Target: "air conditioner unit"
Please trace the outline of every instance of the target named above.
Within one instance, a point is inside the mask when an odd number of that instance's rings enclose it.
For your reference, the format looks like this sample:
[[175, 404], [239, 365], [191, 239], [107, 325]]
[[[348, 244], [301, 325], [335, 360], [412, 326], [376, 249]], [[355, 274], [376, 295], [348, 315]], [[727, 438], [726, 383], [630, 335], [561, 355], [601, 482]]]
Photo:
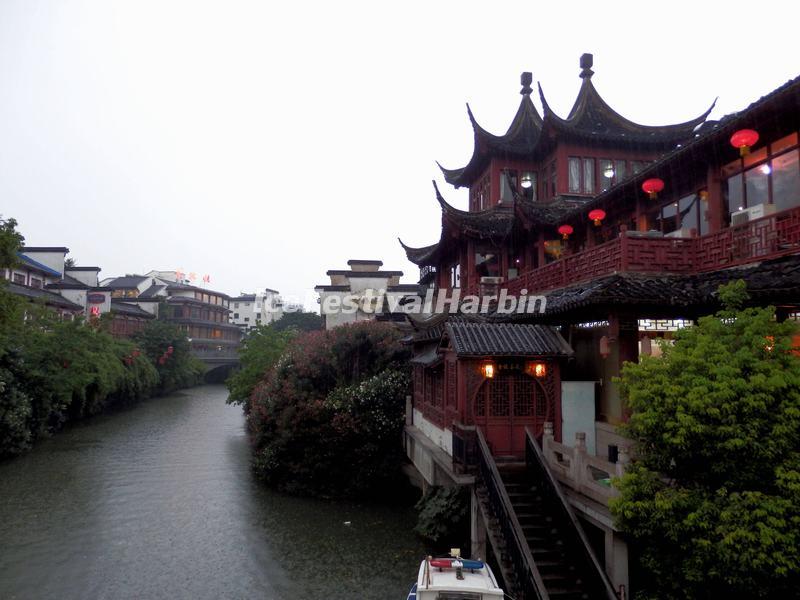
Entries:
[[690, 228], [680, 228], [673, 231], [669, 233], [665, 234], [664, 233], [664, 237], [671, 238], [687, 238], [692, 237]]
[[735, 226], [773, 214], [776, 212], [775, 205], [763, 203], [748, 208], [731, 213], [731, 225]]

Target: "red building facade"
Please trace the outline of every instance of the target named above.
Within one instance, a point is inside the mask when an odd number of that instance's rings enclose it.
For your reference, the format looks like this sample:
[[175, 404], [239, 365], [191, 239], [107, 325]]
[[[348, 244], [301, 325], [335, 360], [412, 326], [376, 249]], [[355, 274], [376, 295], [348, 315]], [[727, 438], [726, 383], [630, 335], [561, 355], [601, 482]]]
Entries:
[[[525, 374], [525, 364], [547, 359], [560, 384], [552, 386], [557, 440], [560, 426], [561, 380], [594, 381], [599, 456], [614, 444], [613, 427], [627, 416], [613, 381], [623, 363], [651, 351], [653, 337], [669, 337], [671, 332], [716, 309], [715, 289], [727, 280], [744, 278], [756, 302], [776, 304], [782, 316], [794, 316], [800, 300], [800, 164], [798, 144], [800, 125], [800, 78], [791, 81], [741, 111], [717, 121], [708, 121], [711, 108], [685, 123], [655, 127], [635, 124], [614, 111], [594, 88], [591, 54], [580, 61], [582, 81], [576, 102], [565, 119], [556, 115], [539, 86], [543, 117], [531, 102], [531, 75], [522, 74], [522, 101], [505, 135], [493, 135], [482, 128], [469, 110], [474, 136], [474, 152], [466, 167], [441, 170], [449, 185], [469, 188], [469, 211], [453, 208], [434, 185], [443, 220], [440, 241], [419, 249], [402, 244], [410, 261], [420, 266], [421, 282], [441, 291], [460, 290], [462, 296], [505, 288], [512, 296], [545, 295], [547, 302], [545, 313], [477, 316], [471, 320], [493, 326], [501, 322], [540, 327], [539, 334], [560, 336], [568, 351], [554, 353], [560, 342], [542, 352], [494, 354], [488, 344], [480, 355], [462, 356], [451, 345], [452, 335], [437, 319], [415, 320], [415, 405], [443, 430], [461, 424], [482, 424], [488, 437], [493, 427], [492, 397], [507, 389], [505, 400], [495, 400], [497, 417], [502, 417], [509, 402], [529, 403], [539, 388], [526, 379], [481, 385], [467, 382], [481, 376], [480, 365], [490, 360], [498, 370]], [[515, 452], [514, 435], [528, 423], [511, 408], [507, 439], [495, 433], [493, 453]], [[741, 149], [736, 133], [755, 130], [758, 140]], [[428, 337], [437, 338], [439, 345], [432, 354]]]

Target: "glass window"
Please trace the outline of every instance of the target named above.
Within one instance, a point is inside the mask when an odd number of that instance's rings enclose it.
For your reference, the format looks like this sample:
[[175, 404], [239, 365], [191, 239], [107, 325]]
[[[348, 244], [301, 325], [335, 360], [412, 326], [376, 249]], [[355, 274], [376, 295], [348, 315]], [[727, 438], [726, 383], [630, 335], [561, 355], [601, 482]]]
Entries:
[[594, 184], [595, 180], [594, 175], [594, 158], [583, 158], [583, 191], [590, 194], [594, 193]]
[[798, 133], [793, 133], [770, 144], [770, 149], [773, 154], [775, 154], [784, 150], [792, 147], [798, 144]]
[[744, 167], [746, 168], [766, 160], [767, 156], [767, 148], [762, 148], [758, 150], [750, 152], [749, 154], [742, 159]]
[[599, 159], [598, 164], [600, 175], [600, 191], [607, 191], [612, 185], [614, 174], [613, 164], [611, 160], [607, 159]]
[[551, 187], [550, 196], [555, 197], [557, 193], [557, 172], [555, 160], [551, 165]]
[[648, 163], [645, 161], [631, 161], [631, 168], [632, 174], [636, 174], [642, 171], [646, 167]]
[[13, 278], [13, 282], [16, 284], [25, 285], [26, 279], [24, 275], [18, 273], [14, 273]]
[[787, 210], [800, 205], [800, 166], [798, 150], [793, 150], [777, 157], [772, 160], [772, 186], [773, 200], [777, 211]]
[[741, 174], [737, 174], [727, 179], [725, 183], [726, 193], [727, 211], [729, 215], [734, 212], [741, 210], [745, 207], [743, 188], [743, 179]]
[[626, 167], [626, 161], [622, 160], [614, 160], [614, 168], [615, 172], [614, 175], [614, 179], [615, 183], [621, 181], [625, 179], [627, 174]]
[[234, 303], [234, 308], [239, 308], [239, 303], [237, 302]]
[[764, 203], [767, 203], [769, 199], [769, 178], [770, 168], [767, 162], [745, 172], [745, 196], [748, 208]]
[[532, 201], [536, 201], [537, 179], [535, 172], [525, 172], [522, 176], [521, 181], [522, 195]]
[[699, 230], [698, 220], [699, 214], [698, 205], [699, 207], [699, 197], [695, 194], [679, 199], [679, 216], [684, 236], [689, 236], [693, 229], [695, 236]]
[[570, 157], [568, 160], [568, 176], [569, 174], [568, 188], [570, 193], [579, 193], [582, 191], [581, 180], [581, 158]]
[[709, 210], [709, 201], [707, 193], [702, 193], [698, 196], [699, 216], [699, 234], [702, 235], [709, 233], [709, 224], [708, 220]]
[[660, 216], [660, 230], [665, 234], [674, 232], [677, 228], [676, 216], [678, 211], [677, 203], [670, 203], [662, 208]]
[[42, 280], [37, 278], [32, 277], [30, 282], [30, 286], [33, 288], [41, 288], [42, 286]]

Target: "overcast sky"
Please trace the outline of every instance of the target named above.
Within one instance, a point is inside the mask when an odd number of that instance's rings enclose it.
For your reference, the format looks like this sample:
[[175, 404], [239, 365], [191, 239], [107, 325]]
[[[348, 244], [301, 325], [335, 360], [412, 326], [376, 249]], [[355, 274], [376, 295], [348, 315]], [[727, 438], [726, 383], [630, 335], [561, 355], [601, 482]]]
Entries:
[[[472, 134], [464, 104], [469, 102], [480, 124], [494, 133], [504, 133], [519, 103], [519, 73], [528, 70], [542, 84], [551, 107], [565, 117], [579, 89], [579, 55], [593, 52], [596, 88], [617, 111], [637, 122], [654, 125], [688, 120], [703, 112], [719, 95], [712, 119], [736, 111], [800, 73], [797, 46], [798, 9], [790, 2], [588, 2], [299, 2], [167, 0], [0, 0], [0, 214], [17, 219], [29, 245], [66, 245], [78, 265], [100, 265], [103, 276], [177, 269], [211, 275], [213, 288], [232, 294], [268, 287], [301, 297], [328, 280], [325, 270], [345, 267], [348, 258], [382, 258], [385, 268], [404, 270], [406, 282], [416, 281], [418, 269], [407, 261], [395, 238], [415, 246], [437, 242], [441, 219], [430, 181], [443, 182], [435, 160], [450, 168], [464, 166], [472, 152]], [[466, 192], [442, 185], [446, 199], [465, 209]]]

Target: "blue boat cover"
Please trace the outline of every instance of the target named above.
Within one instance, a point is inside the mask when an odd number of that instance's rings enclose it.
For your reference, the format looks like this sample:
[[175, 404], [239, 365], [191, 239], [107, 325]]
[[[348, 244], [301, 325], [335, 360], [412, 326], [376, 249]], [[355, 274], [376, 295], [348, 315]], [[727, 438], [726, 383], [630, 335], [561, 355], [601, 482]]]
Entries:
[[416, 600], [417, 596], [416, 591], [417, 593], [417, 584], [415, 583], [412, 587], [407, 597], [407, 600]]

